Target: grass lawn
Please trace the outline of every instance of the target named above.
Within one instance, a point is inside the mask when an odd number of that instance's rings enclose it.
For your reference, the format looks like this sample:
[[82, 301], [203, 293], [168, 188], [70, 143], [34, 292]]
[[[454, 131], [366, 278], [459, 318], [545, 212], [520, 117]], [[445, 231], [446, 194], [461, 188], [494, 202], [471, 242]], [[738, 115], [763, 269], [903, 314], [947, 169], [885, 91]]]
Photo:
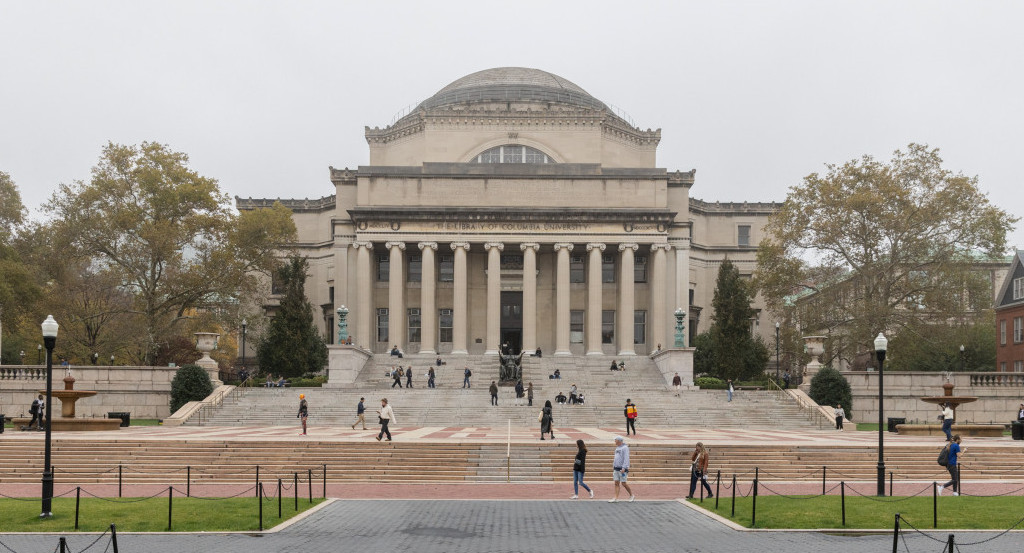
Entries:
[[[798, 529], [821, 528], [843, 528], [840, 496], [758, 496], [756, 528], [783, 528]], [[1024, 517], [1024, 496], [992, 497], [967, 497], [939, 496], [938, 503], [938, 529], [1007, 529]], [[892, 529], [896, 512], [920, 530], [933, 528], [933, 499], [930, 494], [911, 498], [872, 498], [846, 495], [846, 527], [861, 529]], [[705, 499], [703, 503], [691, 499], [695, 504], [746, 527], [751, 527], [752, 497], [736, 498], [736, 517], [731, 516], [731, 497], [723, 494], [718, 510], [714, 510], [714, 499]]]
[[[175, 496], [172, 503], [172, 530], [184, 532], [219, 531], [251, 531], [259, 528], [257, 499], [253, 496], [211, 500]], [[112, 499], [82, 498], [79, 511], [79, 531], [105, 531], [113, 522], [119, 531], [168, 531], [168, 498], [164, 495], [142, 500], [135, 498]], [[0, 532], [74, 532], [75, 512], [75, 500], [73, 496], [69, 498], [56, 498], [53, 502], [53, 519], [39, 520], [40, 500], [27, 501], [2, 498], [0, 502]], [[264, 499], [263, 514], [263, 528], [268, 529], [324, 501], [315, 497], [312, 504], [300, 496], [298, 512], [294, 508], [294, 498], [285, 497], [282, 504], [282, 518], [277, 517], [277, 499]]]

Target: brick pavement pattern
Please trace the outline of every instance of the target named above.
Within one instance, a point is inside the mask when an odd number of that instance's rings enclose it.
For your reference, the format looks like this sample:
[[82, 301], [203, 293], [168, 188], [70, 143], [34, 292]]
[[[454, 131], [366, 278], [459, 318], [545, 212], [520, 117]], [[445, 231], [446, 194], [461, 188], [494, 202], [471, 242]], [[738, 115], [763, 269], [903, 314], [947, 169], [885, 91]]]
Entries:
[[[425, 553], [500, 552], [546, 553], [551, 552], [692, 552], [783, 551], [789, 553], [809, 553], [859, 551], [890, 551], [892, 535], [839, 536], [813, 532], [738, 532], [676, 501], [646, 501], [612, 504], [601, 501], [453, 501], [438, 500], [416, 501], [349, 500], [334, 502], [279, 532], [268, 534], [118, 534], [120, 552], [177, 553], [184, 551], [206, 551], [224, 553], [351, 551], [412, 551]], [[965, 544], [995, 537], [995, 533], [956, 533], [960, 551], [983, 551], [987, 553], [1019, 552], [1022, 534], [1010, 533], [982, 545], [970, 546]], [[51, 551], [57, 542], [57, 535], [5, 535], [0, 540], [15, 553]], [[938, 553], [944, 549], [945, 531], [906, 535], [899, 551]], [[95, 535], [75, 535], [68, 538], [72, 551], [78, 551], [94, 540]]]

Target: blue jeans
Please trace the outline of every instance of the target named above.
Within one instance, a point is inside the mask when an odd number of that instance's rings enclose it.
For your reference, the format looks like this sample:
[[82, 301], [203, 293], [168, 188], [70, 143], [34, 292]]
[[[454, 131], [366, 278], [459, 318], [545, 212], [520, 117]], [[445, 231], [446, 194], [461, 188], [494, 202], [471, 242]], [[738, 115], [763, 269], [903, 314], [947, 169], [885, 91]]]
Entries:
[[578, 495], [578, 490], [580, 485], [582, 485], [584, 489], [590, 492], [591, 490], [583, 481], [584, 473], [579, 471], [574, 470], [573, 475], [574, 495]]
[[728, 395], [728, 402], [731, 402], [733, 397], [733, 391], [732, 389], [728, 389], [727, 391]]
[[951, 441], [952, 439], [951, 428], [953, 421], [952, 419], [943, 419], [942, 430], [946, 436], [946, 441]]

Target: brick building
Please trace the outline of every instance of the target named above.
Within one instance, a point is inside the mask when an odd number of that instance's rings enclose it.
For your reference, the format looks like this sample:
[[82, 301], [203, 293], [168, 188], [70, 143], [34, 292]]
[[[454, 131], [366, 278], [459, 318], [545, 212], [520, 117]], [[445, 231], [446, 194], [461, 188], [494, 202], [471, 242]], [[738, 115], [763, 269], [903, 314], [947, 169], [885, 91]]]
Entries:
[[997, 297], [995, 308], [997, 331], [997, 349], [996, 358], [997, 370], [1004, 372], [1024, 372], [1024, 250], [1017, 250], [1010, 268]]

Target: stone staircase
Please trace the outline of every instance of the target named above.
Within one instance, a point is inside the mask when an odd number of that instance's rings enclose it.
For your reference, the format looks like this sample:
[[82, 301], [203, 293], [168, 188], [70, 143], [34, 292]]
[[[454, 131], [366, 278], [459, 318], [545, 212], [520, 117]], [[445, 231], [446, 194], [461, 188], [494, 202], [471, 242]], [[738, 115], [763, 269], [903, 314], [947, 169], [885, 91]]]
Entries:
[[[467, 426], [497, 428], [511, 424], [518, 428], [537, 426], [537, 416], [542, 405], [575, 383], [586, 398], [585, 405], [554, 405], [555, 427], [622, 427], [625, 398], [629, 398], [639, 407], [638, 427], [747, 428], [753, 419], [761, 425], [779, 429], [817, 428], [817, 422], [809, 420], [804, 410], [788, 399], [771, 392], [737, 392], [732, 403], [725, 401], [725, 391], [686, 390], [676, 398], [651, 359], [640, 356], [626, 358], [626, 371], [610, 371], [611, 356], [524, 358], [524, 383], [534, 383], [534, 407], [516, 406], [512, 386], [500, 386], [498, 407], [491, 406], [488, 386], [498, 376], [497, 356], [474, 356], [446, 357], [448, 364], [435, 368], [437, 388], [428, 390], [425, 373], [436, 357], [411, 355], [402, 359], [378, 354], [367, 364], [353, 385], [340, 388], [267, 389], [262, 388], [239, 389], [219, 407], [199, 418], [190, 419], [186, 424], [232, 426], [292, 424], [296, 415], [299, 393], [304, 393], [310, 406], [310, 425], [333, 426], [352, 424], [358, 399], [365, 396], [370, 422], [381, 398], [386, 396], [395, 411], [397, 426]], [[392, 387], [392, 379], [385, 374], [397, 364], [414, 367], [413, 389]], [[471, 388], [462, 388], [464, 367], [472, 369]], [[548, 378], [558, 368], [562, 379]]]
[[[321, 468], [326, 464], [328, 482], [426, 483], [449, 482], [506, 482], [508, 469], [505, 444], [470, 442], [414, 443], [236, 440], [214, 441], [109, 439], [92, 441], [55, 438], [53, 445], [53, 459], [58, 483], [81, 485], [118, 483], [118, 464], [124, 483], [183, 486], [191, 466], [191, 483], [243, 484], [255, 482], [257, 464], [262, 482], [284, 478], [287, 482], [296, 472], [304, 482], [310, 469], [317, 483], [324, 477]], [[786, 444], [716, 446], [711, 449], [711, 472], [721, 471], [724, 482], [735, 474], [741, 482], [750, 483], [756, 466], [764, 482], [794, 481], [821, 482], [821, 466], [828, 466], [827, 477], [830, 486], [840, 481], [872, 481], [875, 477], [875, 448], [864, 446], [813, 446]], [[513, 482], [570, 481], [575, 444], [566, 439], [557, 443], [512, 443], [510, 477]], [[691, 445], [635, 443], [631, 447], [631, 481], [655, 483], [687, 480]], [[970, 457], [964, 469], [964, 481], [1020, 479], [1023, 447], [972, 446]], [[895, 482], [945, 480], [945, 470], [935, 464], [935, 447], [893, 446], [886, 448], [886, 468], [895, 472]], [[4, 442], [4, 454], [0, 459], [0, 480], [6, 484], [38, 483], [42, 467], [41, 442], [37, 440], [11, 440]], [[612, 463], [612, 445], [591, 444], [587, 465], [594, 474], [601, 474]]]

